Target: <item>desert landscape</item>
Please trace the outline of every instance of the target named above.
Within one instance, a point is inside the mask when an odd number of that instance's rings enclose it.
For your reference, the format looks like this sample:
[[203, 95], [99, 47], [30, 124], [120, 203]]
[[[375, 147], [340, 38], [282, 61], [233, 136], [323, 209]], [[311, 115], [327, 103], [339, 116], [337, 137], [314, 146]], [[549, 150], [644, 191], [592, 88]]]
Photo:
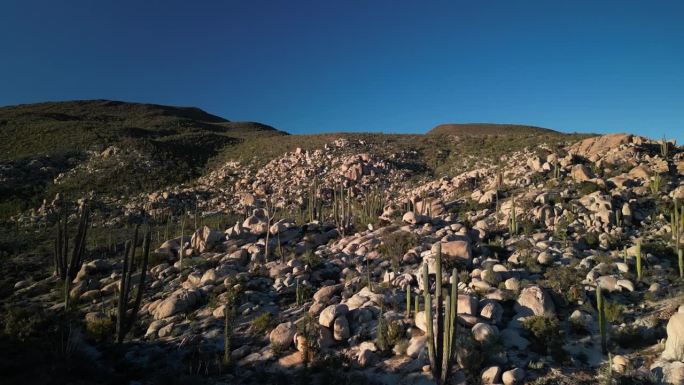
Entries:
[[673, 142], [628, 134], [567, 134], [530, 126], [479, 124], [444, 124], [423, 135], [349, 134], [291, 135], [260, 123], [231, 122], [198, 109], [95, 100], [0, 108], [3, 159], [0, 174], [3, 190], [2, 273], [3, 375], [12, 383], [33, 370], [35, 384], [58, 377], [71, 383], [325, 383], [333, 376], [340, 383], [502, 383], [507, 384], [676, 383], [684, 372], [684, 314], [682, 242], [684, 227], [684, 151]]
[[0, 385], [684, 385], [684, 2], [675, 0], [525, 1], [402, 0], [184, 1], [2, 0], [0, 10]]

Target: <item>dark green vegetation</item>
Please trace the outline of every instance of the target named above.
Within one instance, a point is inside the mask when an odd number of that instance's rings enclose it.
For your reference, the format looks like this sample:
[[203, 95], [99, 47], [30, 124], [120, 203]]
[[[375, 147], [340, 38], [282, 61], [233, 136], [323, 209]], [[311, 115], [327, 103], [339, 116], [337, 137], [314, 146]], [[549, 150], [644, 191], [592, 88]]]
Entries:
[[498, 135], [526, 135], [535, 134], [539, 135], [548, 134], [559, 134], [555, 131], [550, 129], [540, 127], [523, 125], [511, 124], [469, 123], [458, 124], [450, 123], [448, 124], [442, 124], [437, 126], [428, 132], [429, 135], [448, 135], [471, 136]]

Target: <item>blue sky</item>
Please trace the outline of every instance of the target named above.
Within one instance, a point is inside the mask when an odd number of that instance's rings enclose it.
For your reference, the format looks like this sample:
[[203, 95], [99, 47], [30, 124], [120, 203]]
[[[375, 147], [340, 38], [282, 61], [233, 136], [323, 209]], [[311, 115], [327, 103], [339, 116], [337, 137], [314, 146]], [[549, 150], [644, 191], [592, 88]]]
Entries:
[[628, 131], [659, 138], [664, 134], [684, 143], [684, 1], [382, 1], [378, 0], [246, 1], [111, 1], [73, 0], [58, 1], [4, 0], [0, 6], [0, 105], [56, 100], [102, 98], [199, 107], [231, 120], [261, 121], [292, 133], [343, 131], [424, 132], [438, 124], [448, 122], [490, 122], [531, 124], [567, 131], [616, 132]]

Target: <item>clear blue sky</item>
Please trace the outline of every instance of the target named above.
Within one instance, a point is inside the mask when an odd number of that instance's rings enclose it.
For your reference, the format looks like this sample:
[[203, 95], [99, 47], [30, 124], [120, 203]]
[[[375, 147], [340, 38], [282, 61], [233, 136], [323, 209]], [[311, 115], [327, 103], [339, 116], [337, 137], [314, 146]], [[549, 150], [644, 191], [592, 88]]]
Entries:
[[629, 131], [660, 138], [664, 133], [684, 143], [684, 1], [383, 1], [375, 0], [183, 1], [3, 0], [0, 6], [0, 105], [56, 100], [102, 98], [199, 107], [232, 120], [255, 120], [295, 133], [337, 131], [423, 132], [443, 122], [498, 122], [531, 124], [568, 131], [618, 132]]

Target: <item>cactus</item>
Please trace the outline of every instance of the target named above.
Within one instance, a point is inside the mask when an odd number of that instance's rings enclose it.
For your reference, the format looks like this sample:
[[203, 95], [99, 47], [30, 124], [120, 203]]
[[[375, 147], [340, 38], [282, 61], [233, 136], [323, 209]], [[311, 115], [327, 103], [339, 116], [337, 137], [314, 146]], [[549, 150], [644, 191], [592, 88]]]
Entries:
[[89, 214], [89, 209], [86, 202], [79, 209], [78, 229], [74, 239], [74, 245], [70, 259], [67, 257], [69, 249], [68, 240], [68, 215], [64, 213], [63, 221], [58, 218], [54, 255], [55, 273], [64, 283], [64, 304], [65, 312], [69, 307], [71, 283], [76, 277], [83, 263], [83, 257], [85, 253]]
[[649, 187], [651, 191], [652, 194], [655, 195], [660, 191], [661, 187], [662, 179], [660, 175], [661, 174], [656, 173], [653, 177], [650, 178], [649, 183]]
[[418, 314], [419, 310], [419, 303], [420, 303], [419, 299], [419, 295], [417, 293], [414, 297], [414, 316]]
[[556, 158], [554, 165], [554, 179], [559, 180], [560, 178], [560, 170], [561, 168], [558, 160]]
[[678, 248], [678, 262], [680, 278], [684, 278], [684, 257], [683, 259], [684, 250], [680, 248], [679, 250]]
[[384, 196], [376, 189], [372, 189], [371, 191], [367, 191], [362, 202], [360, 203], [360, 207], [356, 208], [357, 223], [366, 225], [376, 223], [383, 210], [384, 204]]
[[368, 286], [370, 291], [373, 292], [373, 289], [371, 277], [371, 272], [369, 264], [369, 260], [370, 259], [366, 258], [366, 270]]
[[298, 306], [304, 304], [305, 302], [305, 297], [304, 290], [302, 286], [299, 279], [297, 279], [296, 282], [296, 292], [295, 290], [296, 298], [296, 303]]
[[519, 225], [517, 219], [516, 206], [515, 199], [513, 199], [509, 221], [509, 232], [512, 236], [513, 235], [517, 234], [519, 230]]
[[679, 209], [678, 200], [674, 198], [674, 207], [670, 214], [670, 223], [672, 235], [672, 239], [675, 244], [677, 248], [681, 240], [681, 234], [684, 227], [684, 206], [681, 207], [681, 212]]
[[434, 325], [432, 309], [433, 304], [429, 281], [428, 264], [423, 264], [424, 300], [424, 305], [427, 328], [427, 335], [428, 355], [433, 376], [439, 385], [447, 383], [450, 373], [450, 365], [455, 357], [456, 320], [457, 308], [457, 269], [453, 270], [450, 278], [451, 288], [450, 294], [446, 294], [444, 300], [442, 300], [441, 248], [438, 243], [436, 254], [436, 268], [435, 311], [438, 324]]
[[342, 185], [340, 185], [339, 192], [334, 190], [333, 199], [333, 215], [338, 231], [342, 236], [346, 235], [347, 230], [349, 230], [351, 223], [351, 194], [350, 190], [345, 191]]
[[232, 334], [232, 330], [231, 326], [232, 322], [232, 307], [227, 304], [224, 308], [224, 341], [223, 364], [226, 366], [230, 364], [231, 360], [230, 354], [231, 346], [230, 341]]
[[265, 200], [266, 217], [267, 221], [266, 226], [266, 234], [264, 254], [264, 260], [268, 262], [271, 253], [270, 242], [270, 228], [276, 216], [277, 210], [276, 206], [274, 202], [270, 200]]
[[411, 288], [410, 284], [407, 284], [406, 289], [406, 318], [409, 319], [410, 319], [411, 307]]
[[628, 259], [627, 250], [626, 246], [623, 246], [623, 261], [624, 263], [627, 267], [629, 270]]
[[615, 221], [616, 227], [622, 227], [623, 222], [622, 213], [620, 209], [616, 209], [615, 212]]
[[378, 321], [376, 339], [375, 343], [380, 351], [386, 351], [388, 348], [388, 342], [386, 338], [387, 334], [387, 330], [388, 326], [384, 316], [384, 310], [382, 306], [380, 308], [380, 312], [378, 317]]
[[606, 331], [605, 308], [605, 304], [603, 300], [602, 294], [601, 287], [597, 285], [596, 292], [597, 311], [598, 317], [598, 322], [599, 330], [601, 338], [601, 347], [604, 354], [607, 352], [607, 335]]
[[637, 242], [635, 255], [636, 259], [637, 281], [641, 281], [642, 275], [642, 260], [641, 245], [641, 241], [637, 241]]
[[180, 238], [179, 259], [179, 273], [182, 274], [183, 269], [184, 247], [184, 233], [185, 219], [185, 215], [183, 215], [181, 219], [181, 233]]
[[666, 159], [668, 158], [669, 152], [669, 144], [665, 137], [664, 135], [660, 143], [660, 148], [661, 156]]
[[133, 303], [129, 304], [130, 295], [132, 286], [131, 283], [136, 267], [134, 263], [138, 228], [136, 225], [133, 241], [128, 241], [126, 245], [122, 270], [119, 286], [119, 297], [117, 313], [116, 337], [117, 343], [122, 343], [135, 322], [141, 303], [144, 290], [151, 240], [150, 231], [149, 226], [144, 234], [142, 249], [143, 253], [142, 258], [142, 264], [138, 281], [136, 295]]

